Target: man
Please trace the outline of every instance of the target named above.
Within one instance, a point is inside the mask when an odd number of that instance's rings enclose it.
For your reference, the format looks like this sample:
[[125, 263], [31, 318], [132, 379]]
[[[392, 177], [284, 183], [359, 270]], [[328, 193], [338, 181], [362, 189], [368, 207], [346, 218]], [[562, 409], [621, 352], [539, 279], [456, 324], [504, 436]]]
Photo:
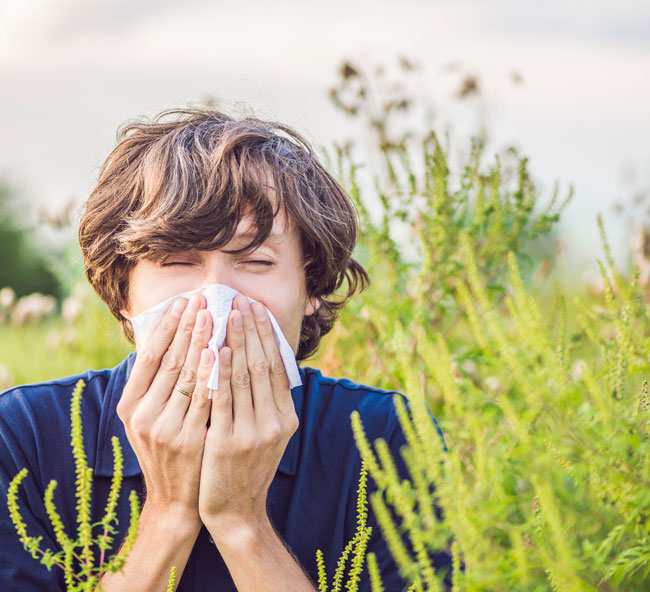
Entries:
[[[152, 122], [129, 125], [101, 170], [98, 183], [85, 205], [78, 232], [87, 277], [137, 349], [113, 370], [94, 371], [42, 384], [17, 387], [0, 396], [0, 485], [4, 492], [13, 476], [26, 465], [30, 474], [21, 487], [21, 506], [31, 535], [43, 535], [42, 548], [58, 549], [41, 500], [48, 481], [58, 479], [56, 502], [66, 527], [75, 533], [74, 466], [67, 450], [70, 394], [78, 378], [86, 379], [82, 416], [89, 463], [93, 468], [93, 522], [101, 518], [112, 473], [110, 438], [116, 434], [124, 452], [124, 486], [118, 509], [120, 535], [113, 543], [117, 551], [129, 520], [127, 491], [135, 488], [143, 501], [138, 536], [121, 573], [105, 575], [100, 584], [104, 590], [164, 590], [172, 566], [176, 567], [180, 590], [313, 591], [316, 574], [315, 552], [321, 548], [330, 574], [356, 527], [356, 492], [361, 462], [350, 430], [349, 413], [359, 409], [369, 438], [385, 437], [396, 459], [404, 442], [392, 402], [392, 394], [350, 382], [323, 377], [316, 369], [300, 368], [302, 386], [292, 390], [270, 324], [270, 310], [299, 362], [311, 355], [332, 326], [341, 307], [368, 279], [365, 271], [351, 256], [356, 239], [355, 211], [347, 195], [319, 162], [306, 142], [290, 128], [250, 118], [238, 121], [211, 109], [164, 113]], [[146, 343], [138, 343], [129, 319], [176, 295], [215, 284], [226, 285], [238, 292], [229, 315], [225, 345], [219, 352], [219, 387], [211, 393], [206, 384], [215, 356], [207, 346], [213, 322], [201, 294], [175, 299]], [[0, 582], [5, 590], [62, 590], [64, 585], [60, 571], [49, 572], [23, 551], [4, 508], [0, 516]], [[376, 524], [368, 550], [376, 553], [387, 590], [402, 590], [403, 583]], [[359, 589], [370, 590], [366, 574]], [[333, 296], [348, 280], [346, 293]]]

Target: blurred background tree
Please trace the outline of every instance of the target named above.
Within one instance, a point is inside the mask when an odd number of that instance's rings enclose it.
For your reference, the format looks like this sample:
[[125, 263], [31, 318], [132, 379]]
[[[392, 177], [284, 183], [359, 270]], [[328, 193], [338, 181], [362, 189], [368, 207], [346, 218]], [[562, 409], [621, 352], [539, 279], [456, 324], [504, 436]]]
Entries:
[[24, 224], [22, 215], [17, 203], [19, 193], [7, 183], [0, 181], [0, 250], [3, 254], [0, 270], [0, 287], [11, 287], [18, 298], [36, 292], [61, 298], [64, 294], [63, 287], [58, 277], [52, 269], [45, 254], [39, 250], [34, 239], [38, 233], [37, 227]]

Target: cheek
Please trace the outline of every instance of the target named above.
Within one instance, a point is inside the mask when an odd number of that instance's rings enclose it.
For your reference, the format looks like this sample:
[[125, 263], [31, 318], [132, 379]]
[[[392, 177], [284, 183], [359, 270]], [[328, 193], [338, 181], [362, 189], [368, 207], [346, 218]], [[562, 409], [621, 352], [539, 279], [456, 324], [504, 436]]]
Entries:
[[131, 312], [133, 316], [153, 307], [171, 297], [184, 291], [192, 289], [192, 287], [188, 287], [188, 283], [181, 278], [165, 278], [164, 281], [157, 277], [148, 277], [147, 274], [142, 274], [131, 282], [130, 286], [131, 304]]
[[302, 318], [302, 312], [304, 304], [296, 300], [283, 300], [279, 301], [268, 297], [263, 297], [257, 298], [253, 295], [249, 295], [260, 302], [271, 312], [285, 334], [301, 324]]
[[246, 295], [262, 303], [272, 313], [279, 325], [285, 337], [295, 352], [299, 344], [303, 313], [305, 307], [306, 301], [305, 297], [297, 290], [290, 293], [282, 291], [273, 293], [259, 294], [248, 293]]

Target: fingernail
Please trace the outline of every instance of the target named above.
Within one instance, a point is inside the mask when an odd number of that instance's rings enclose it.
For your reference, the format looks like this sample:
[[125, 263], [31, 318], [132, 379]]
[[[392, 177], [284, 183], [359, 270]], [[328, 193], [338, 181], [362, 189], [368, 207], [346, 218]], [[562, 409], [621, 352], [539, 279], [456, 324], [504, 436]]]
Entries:
[[204, 366], [208, 366], [211, 362], [212, 361], [211, 359], [212, 355], [210, 350], [209, 349], [205, 349], [201, 351], [200, 364]]
[[233, 320], [233, 328], [238, 331], [241, 331], [243, 328], [242, 318], [241, 315], [234, 315]]
[[221, 360], [225, 365], [229, 365], [231, 361], [231, 350], [225, 347], [222, 351], [221, 356], [222, 356]]
[[194, 313], [192, 312], [196, 312], [199, 308], [200, 304], [200, 298], [199, 296], [195, 294], [190, 298], [188, 306], [188, 311]]
[[197, 329], [202, 329], [206, 326], [209, 313], [206, 311], [199, 311], [197, 318], [196, 325], [195, 325]]
[[186, 300], [183, 299], [179, 299], [174, 302], [172, 310], [172, 316], [176, 317], [180, 317], [186, 305]]
[[256, 320], [261, 321], [265, 320], [266, 317], [265, 313], [265, 309], [263, 305], [259, 303], [255, 303], [253, 307], [252, 307], [254, 315], [256, 319]]
[[247, 298], [245, 297], [244, 297], [239, 300], [239, 310], [243, 313], [241, 314], [249, 315], [251, 312], [251, 307], [249, 302]]

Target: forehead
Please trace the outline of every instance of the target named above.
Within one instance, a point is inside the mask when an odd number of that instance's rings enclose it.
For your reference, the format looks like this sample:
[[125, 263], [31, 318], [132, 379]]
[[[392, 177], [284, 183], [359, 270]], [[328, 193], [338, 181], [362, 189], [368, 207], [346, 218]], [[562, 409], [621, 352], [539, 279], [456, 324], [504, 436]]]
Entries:
[[[274, 218], [271, 231], [265, 243], [276, 244], [280, 244], [297, 239], [297, 232], [294, 225], [281, 209]], [[255, 221], [253, 215], [246, 215], [240, 221], [235, 231], [233, 241], [242, 242], [249, 242], [254, 238], [256, 231]]]

